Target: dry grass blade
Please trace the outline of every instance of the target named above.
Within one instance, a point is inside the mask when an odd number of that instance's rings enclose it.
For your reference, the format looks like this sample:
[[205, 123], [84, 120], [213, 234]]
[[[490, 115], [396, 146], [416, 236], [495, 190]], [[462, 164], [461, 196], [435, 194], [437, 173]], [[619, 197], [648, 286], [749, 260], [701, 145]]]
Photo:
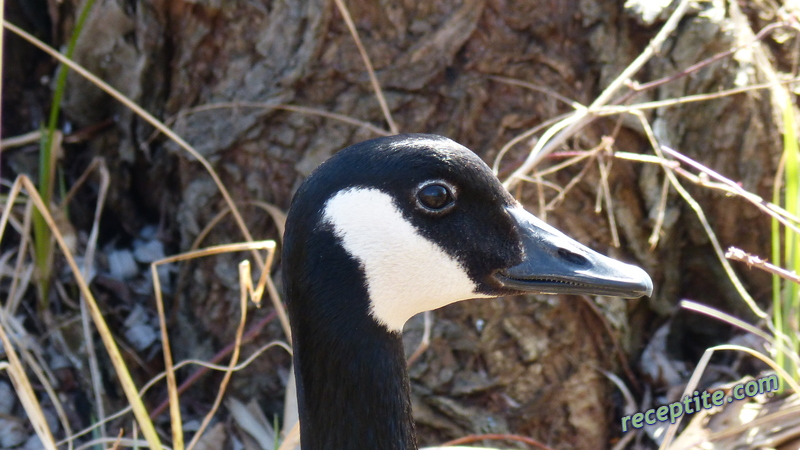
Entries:
[[[23, 366], [5, 330], [7, 322], [5, 313], [0, 312], [0, 342], [2, 343], [8, 362], [6, 369], [15, 391], [33, 427], [43, 446], [48, 450], [56, 450], [55, 442], [51, 431], [48, 425], [36, 395], [26, 374]], [[2, 229], [0, 229], [0, 236], [2, 236]]]
[[[277, 436], [272, 422], [268, 419], [258, 404], [257, 400], [253, 398], [246, 403], [234, 397], [230, 397], [225, 400], [225, 405], [230, 415], [232, 421], [238, 429], [253, 438], [260, 450], [275, 450], [275, 444]], [[200, 441], [200, 449], [209, 448], [208, 444], [203, 445], [203, 441]], [[254, 446], [246, 444], [244, 448], [253, 449]], [[217, 425], [223, 425], [222, 422]]]
[[90, 175], [96, 171], [100, 171], [101, 181], [103, 176], [108, 177], [108, 170], [104, 159], [98, 157], [93, 159], [87, 168], [83, 172], [79, 178], [75, 181], [70, 189], [61, 201], [60, 208], [63, 209], [69, 204], [74, 196], [87, 180]]
[[800, 219], [779, 206], [764, 200], [759, 196], [746, 190], [733, 181], [704, 165], [676, 151], [665, 146], [659, 147], [663, 152], [667, 153], [692, 167], [711, 178], [718, 180], [720, 183], [713, 183], [698, 177], [693, 177], [688, 174], [681, 173], [685, 177], [702, 186], [714, 188], [742, 197], [795, 232], [800, 233], [800, 228], [795, 224], [800, 224]]
[[660, 196], [655, 223], [648, 241], [650, 245], [650, 251], [653, 251], [657, 247], [666, 216], [666, 212], [669, 189], [669, 177], [664, 176], [661, 189]]
[[[40, 351], [29, 351], [22, 340], [15, 336], [25, 336], [26, 330], [12, 317], [18, 306], [30, 281], [33, 271], [33, 264], [28, 264], [26, 270], [22, 269], [31, 230], [32, 202], [28, 201], [25, 205], [25, 218], [21, 227], [16, 228], [22, 235], [17, 257], [17, 261], [12, 276], [12, 282], [6, 302], [5, 308], [0, 308], [0, 323], [4, 331], [9, 330], [6, 335], [12, 343], [17, 345], [22, 356], [29, 368], [35, 374], [40, 385], [46, 392], [66, 433], [71, 434], [70, 425], [59, 397], [53, 387], [55, 377], [46, 368]], [[26, 376], [23, 367], [22, 371], [12, 368], [18, 376]], [[3, 258], [4, 262], [14, 253], [9, 250]], [[9, 209], [14, 205], [10, 202], [5, 208]], [[39, 434], [40, 440], [44, 441], [41, 434]], [[3, 367], [10, 368], [10, 364]], [[41, 427], [37, 427], [37, 432]]]
[[[53, 231], [77, 280], [81, 293], [85, 296], [92, 316], [114, 364], [124, 390], [136, 417], [151, 448], [160, 448], [160, 442], [154, 428], [147, 415], [119, 352], [87, 285], [64, 242], [63, 237], [59, 234], [49, 213], [43, 210], [44, 206], [35, 194], [35, 188], [26, 177], [21, 177], [14, 183], [8, 204], [12, 203], [22, 186], [28, 191]], [[206, 169], [217, 184], [245, 238], [253, 241], [232, 199], [209, 163], [184, 141], [147, 112], [114, 89], [72, 61], [68, 60], [48, 46], [12, 24], [3, 23], [4, 27], [19, 35], [91, 81], [121, 102], [177, 143], [199, 161]], [[254, 256], [260, 267], [267, 267], [256, 252]], [[1, 232], [8, 220], [7, 215], [4, 211]], [[262, 292], [264, 283], [259, 281]], [[270, 291], [276, 293], [274, 286]]]
[[[743, 352], [755, 357], [768, 365], [786, 381], [795, 392], [800, 392], [800, 385], [782, 368], [767, 356], [757, 351], [746, 347], [735, 345], [719, 345], [706, 350], [698, 363], [687, 385], [681, 396], [683, 398], [689, 396], [697, 387], [701, 377], [715, 351], [738, 351]], [[682, 422], [683, 416], [679, 416], [675, 422], [669, 425], [665, 434], [664, 439], [659, 449], [664, 450], [668, 449], [674, 438], [678, 428]]]
[[266, 202], [260, 201], [252, 201], [248, 203], [254, 205], [263, 209], [271, 216], [278, 230], [279, 239], [283, 240], [283, 236], [285, 233], [285, 226], [287, 215], [281, 209], [274, 205]]
[[513, 189], [525, 175], [535, 168], [542, 159], [559, 145], [585, 125], [586, 119], [588, 115], [587, 109], [582, 109], [569, 115], [546, 130], [542, 136], [537, 142], [522, 165], [513, 172], [503, 183], [504, 187], [509, 190]]
[[278, 450], [294, 450], [299, 448], [300, 444], [300, 434], [299, 423], [298, 421], [285, 436]]
[[774, 88], [776, 83], [782, 85], [792, 84], [800, 81], [800, 78], [790, 78], [792, 79], [781, 80], [771, 83], [763, 83], [717, 91], [718, 92], [690, 95], [686, 95], [681, 97], [633, 104], [629, 105], [619, 105], [605, 106], [593, 112], [597, 116], [608, 116], [639, 111], [649, 110], [698, 102], [702, 102], [760, 90]]
[[725, 322], [729, 324], [756, 335], [760, 337], [766, 341], [774, 344], [774, 340], [771, 335], [748, 323], [726, 313], [699, 303], [688, 300], [681, 300], [680, 307], [685, 309], [703, 314]]
[[[690, 3], [683, 1], [645, 51], [618, 77], [610, 85], [589, 107], [583, 107], [576, 103], [569, 103], [578, 110], [567, 115], [555, 125], [548, 129], [534, 147], [526, 160], [504, 183], [509, 190], [520, 181], [526, 179], [525, 175], [568, 137], [596, 117], [625, 113], [637, 114], [646, 109], [651, 109], [709, 100], [760, 89], [773, 88], [778, 84], [785, 84], [795, 82], [797, 78], [789, 80], [777, 80], [767, 83], [722, 91], [714, 93], [696, 95], [626, 106], [613, 105], [605, 106], [616, 91], [626, 83], [629, 77], [639, 69], [653, 54], [653, 50], [661, 45], [666, 37], [673, 30], [684, 11], [680, 10]], [[499, 153], [494, 165], [495, 172], [500, 159], [510, 147], [533, 134], [532, 129], [505, 145]], [[750, 45], [758, 42], [758, 38], [754, 38]], [[766, 34], [763, 29], [759, 36]], [[651, 238], [651, 245], [656, 240]], [[767, 27], [771, 30], [776, 27]], [[513, 83], [519, 85], [523, 83]]]
[[[524, 181], [532, 183], [537, 185], [538, 197], [540, 208], [544, 208], [545, 202], [544, 192], [543, 188], [547, 187], [559, 193], [563, 192], [565, 188], [563, 188], [557, 184], [543, 179], [541, 174], [534, 168], [534, 176], [532, 177], [527, 176], [523, 178]], [[546, 215], [546, 212], [541, 213]]]
[[789, 281], [800, 284], [800, 277], [794, 272], [790, 272], [780, 267], [773, 265], [757, 256], [751, 255], [736, 247], [729, 247], [729, 248], [725, 255], [728, 258], [737, 261], [745, 262], [749, 266], [754, 266], [769, 273], [777, 275]]
[[152, 449], [161, 449], [160, 440], [153, 424], [149, 418], [145, 407], [138, 393], [130, 373], [111, 332], [77, 264], [68, 246], [58, 228], [48, 208], [43, 202], [31, 180], [26, 176], [20, 175], [14, 183], [8, 195], [8, 202], [0, 221], [0, 236], [2, 236], [7, 223], [11, 205], [24, 187], [35, 206], [39, 211], [53, 234], [74, 276], [81, 293], [86, 299], [94, 322], [98, 332], [106, 348], [123, 390], [144, 435]]
[[[240, 280], [253, 302], [260, 307], [264, 289], [266, 288], [274, 303], [280, 303], [280, 298], [276, 288], [270, 277], [270, 272], [275, 254], [275, 241], [267, 241], [271, 246], [266, 248], [267, 252], [266, 264], [262, 270], [257, 284], [254, 289], [252, 282], [252, 278], [248, 275]], [[291, 341], [291, 332], [287, 336]]]
[[[52, 405], [67, 436], [72, 433], [70, 423], [65, 410], [61, 402], [60, 397], [53, 386], [57, 384], [55, 375], [49, 369], [45, 361], [41, 351], [32, 351], [24, 347], [23, 342], [15, 337], [15, 335], [19, 336], [24, 335], [25, 331], [20, 322], [10, 322], [17, 324], [17, 329], [10, 336], [17, 344], [22, 358], [33, 373], [38, 381], [40, 386], [45, 392], [52, 403]], [[9, 323], [10, 316], [6, 315], [5, 324]]]
[[[262, 276], [261, 280], [265, 283], [270, 295], [270, 299], [274, 309], [277, 314], [287, 340], [291, 341], [291, 330], [288, 315], [275, 285], [271, 278]], [[269, 213], [278, 229], [281, 240], [285, 230], [286, 214], [276, 206], [265, 202], [255, 201], [249, 201], [246, 204], [262, 208]], [[190, 251], [196, 250], [215, 226], [226, 216], [231, 212], [229, 208], [226, 208], [213, 217], [198, 235], [193, 242]], [[181, 272], [178, 282], [179, 286], [183, 284], [184, 272]], [[268, 261], [262, 266], [262, 270], [266, 270], [271, 266], [271, 262]], [[257, 298], [261, 299], [261, 293]], [[260, 302], [256, 302], [260, 306]]]
[[116, 437], [118, 438], [100, 438], [91, 440], [76, 448], [75, 450], [82, 450], [94, 448], [106, 444], [112, 444], [118, 448], [119, 446], [137, 449], [147, 445], [147, 442], [140, 439], [129, 439]]
[[572, 165], [576, 164], [584, 159], [596, 156], [598, 149], [589, 150], [581, 153], [567, 160], [536, 172], [538, 177], [542, 177], [550, 174], [555, 173]]
[[[11, 279], [11, 285], [9, 289], [8, 301], [5, 306], [5, 310], [6, 314], [13, 315], [17, 310], [33, 272], [34, 264], [29, 264], [27, 273], [23, 275], [22, 269], [30, 240], [33, 205], [29, 201], [26, 205], [22, 227], [20, 231], [21, 237], [18, 249], [14, 273]], [[6, 206], [11, 208], [11, 203]]]
[[[188, 448], [194, 446], [212, 417], [221, 400], [222, 394], [237, 361], [240, 348], [241, 336], [244, 330], [244, 317], [246, 317], [246, 298], [249, 293], [255, 304], [259, 304], [265, 286], [269, 281], [269, 272], [274, 256], [276, 246], [274, 241], [260, 241], [247, 243], [222, 245], [168, 257], [152, 263], [151, 268], [154, 290], [159, 318], [165, 363], [167, 383], [170, 400], [170, 411], [173, 435], [173, 447], [180, 450], [184, 449], [184, 445], [178, 389], [167, 328], [167, 323], [164, 307], [159, 277], [157, 269], [159, 265], [188, 260], [196, 258], [230, 252], [267, 250], [266, 262], [262, 268], [261, 275], [257, 287], [253, 289], [248, 262], [247, 265], [248, 271], [240, 280], [240, 287], [245, 298], [242, 307], [243, 315], [236, 336], [236, 344], [230, 366], [226, 371], [226, 375], [213, 409], [203, 421], [203, 427], [196, 433]], [[243, 269], [240, 264], [240, 276]]]
[[[81, 295], [80, 303], [82, 326], [84, 338], [84, 343], [88, 357], [93, 391], [95, 398], [94, 404], [98, 420], [105, 419], [104, 395], [105, 391], [103, 386], [102, 375], [94, 343], [89, 311], [87, 311], [87, 300]], [[97, 201], [93, 223], [84, 256], [84, 266], [82, 276], [88, 279], [94, 259], [99, 232], [99, 224], [110, 182], [110, 176], [104, 161], [100, 159], [92, 162], [89, 169], [95, 169], [99, 172], [100, 181]], [[100, 431], [101, 437], [106, 438], [106, 429], [101, 427]], [[71, 192], [81, 185], [77, 183]], [[83, 175], [88, 176], [88, 169]]]
[[[42, 138], [42, 133], [39, 129], [21, 135], [0, 140], [0, 152], [16, 147], [34, 144], [37, 144]], [[77, 130], [63, 138], [63, 143], [74, 143], [83, 142], [99, 130], [108, 126], [112, 123], [110, 119], [109, 120], [81, 129]]]
[[[284, 341], [273, 341], [260, 348], [245, 360], [234, 367], [225, 366], [214, 364], [199, 360], [186, 360], [175, 365], [174, 369], [177, 370], [189, 364], [197, 365], [214, 370], [223, 372], [228, 370], [237, 371], [244, 369], [248, 366], [264, 352], [273, 347], [279, 347], [285, 350], [290, 356], [292, 353], [292, 349]], [[152, 386], [152, 383], [167, 375], [163, 373], [157, 377], [146, 385], [148, 388]]]
[[392, 134], [398, 134], [399, 130], [391, 115], [388, 105], [385, 99], [381, 88], [376, 76], [371, 62], [361, 41], [351, 16], [343, 0], [334, 0], [353, 38], [367, 70], [373, 89]]
[[796, 364], [800, 365], [800, 356], [792, 351], [789, 343], [785, 336], [781, 339], [775, 339], [779, 336], [774, 337], [751, 325], [735, 317], [723, 312], [698, 303], [687, 300], [683, 300], [679, 303], [682, 308], [704, 314], [758, 336], [763, 339], [771, 345], [788, 355], [794, 360]]
[[[261, 330], [275, 318], [277, 315], [274, 311], [264, 316], [254, 323], [245, 333], [242, 341], [243, 343], [250, 342], [260, 335]], [[212, 369], [203, 366], [201, 369], [194, 371], [188, 376], [184, 378], [182, 383], [178, 387], [178, 396], [182, 395], [204, 375]], [[232, 353], [235, 347], [235, 343], [230, 343], [214, 354], [208, 363], [215, 364], [222, 360]], [[155, 419], [163, 413], [169, 406], [170, 402], [168, 398], [152, 410], [151, 414], [151, 418]]]
[[527, 139], [535, 139], [534, 135], [540, 131], [557, 123], [558, 123], [575, 113], [566, 113], [552, 118], [516, 136], [507, 142], [499, 151], [493, 162], [492, 167], [493, 172], [497, 175], [499, 174], [499, 167], [502, 160], [506, 153], [511, 150], [514, 146]]
[[608, 160], [600, 156], [597, 161], [601, 176], [600, 190], [598, 192], [598, 202], [594, 212], [598, 213], [602, 210], [600, 200], [602, 199], [606, 206], [606, 211], [612, 238], [612, 245], [617, 248], [621, 247], [613, 206], [613, 198], [610, 191], [609, 180], [609, 175], [613, 159]]
[[[368, 122], [362, 121], [348, 116], [319, 109], [295, 105], [265, 103], [236, 101], [237, 102], [224, 102], [202, 105], [184, 110], [166, 120], [165, 125], [171, 125], [180, 118], [200, 112], [226, 108], [234, 109], [243, 108], [249, 108], [282, 110], [304, 114], [318, 116], [338, 121], [367, 129], [378, 136], [388, 136], [392, 134], [391, 132], [378, 127]], [[146, 142], [152, 141], [160, 131], [156, 129]]]
[[[0, 140], [0, 151], [3, 151], [12, 148], [20, 146], [28, 145], [36, 143], [41, 139], [41, 131], [36, 130], [17, 136]], [[2, 63], [0, 61], [0, 68], [2, 67]]]
[[[223, 377], [216, 397], [214, 403], [190, 442], [187, 448], [191, 450], [196, 446], [203, 433], [213, 418], [222, 401], [227, 386], [233, 373], [233, 370], [238, 361], [241, 348], [241, 344], [246, 322], [247, 312], [247, 303], [248, 295], [253, 295], [250, 265], [249, 261], [244, 260], [239, 264], [240, 286], [240, 321], [236, 331], [233, 352], [228, 367]], [[266, 266], [266, 273], [261, 276], [269, 276], [268, 270], [271, 266], [272, 256], [275, 248], [274, 241], [272, 246], [267, 249], [270, 254], [267, 259], [269, 261]]]
[[665, 160], [653, 155], [639, 154], [632, 153], [619, 151], [613, 153], [614, 158], [645, 163], [663, 165], [665, 164], [673, 169], [681, 166], [677, 161], [671, 160]]
[[651, 57], [657, 53], [668, 37], [676, 28], [692, 1], [686, 0], [681, 0], [672, 14], [658, 33], [651, 41], [643, 52], [616, 78], [607, 87], [588, 108], [581, 109], [571, 114], [565, 119], [548, 129], [530, 153], [526, 160], [503, 184], [509, 190], [518, 184], [520, 176], [527, 174], [548, 154], [563, 143], [567, 139], [589, 123], [595, 118], [595, 112], [610, 102], [617, 93], [629, 80], [634, 74], [638, 72]]
[[[775, 31], [786, 28], [794, 28], [790, 22], [777, 22], [766, 26], [760, 30], [758, 34], [749, 33], [749, 39], [739, 39], [744, 42], [739, 45], [719, 53], [668, 76], [642, 84], [636, 84], [632, 87], [632, 91], [617, 101], [620, 104], [624, 103], [631, 97], [640, 92], [652, 89], [690, 75], [722, 59], [733, 55], [737, 52], [759, 43], [765, 37]], [[741, 24], [741, 12], [735, 12], [736, 8], [732, 8], [731, 16], [737, 17]]]
[[491, 75], [489, 75], [488, 78], [504, 84], [523, 87], [536, 92], [539, 92], [552, 97], [560, 101], [577, 110], [584, 108], [586, 107], [580, 103], [561, 94], [549, 88], [533, 84], [525, 81], [507, 77]]
[[[633, 396], [633, 395], [623, 381], [613, 373], [602, 370], [601, 372], [619, 389], [623, 396], [625, 402], [623, 410], [625, 415], [633, 415], [639, 408]], [[610, 450], [622, 450], [626, 448], [631, 440], [637, 437], [637, 433], [625, 433], [614, 445]]]
[[597, 152], [590, 152], [590, 158], [578, 174], [574, 176], [560, 192], [545, 206], [545, 210], [552, 210], [560, 202], [564, 200], [568, 192], [580, 182], [588, 172], [594, 159], [597, 157]]
[[419, 358], [430, 345], [430, 339], [432, 327], [433, 322], [432, 311], [425, 311], [424, 314], [424, 326], [423, 335], [419, 344], [407, 361], [407, 365], [410, 366]]
[[[617, 158], [646, 163], [660, 164], [673, 170], [679, 175], [700, 186], [723, 191], [728, 194], [732, 194], [743, 198], [790, 229], [800, 233], [800, 228], [795, 224], [800, 224], [800, 220], [779, 206], [765, 200], [761, 197], [744, 189], [735, 182], [727, 178], [710, 168], [680, 153], [662, 145], [660, 149], [699, 171], [708, 177], [695, 175], [681, 168], [680, 162], [673, 160], [667, 160], [656, 156], [635, 154], [624, 152], [617, 152], [613, 155]], [[663, 222], [666, 205], [669, 177], [666, 177], [662, 186], [661, 199], [658, 209], [659, 213], [650, 240], [651, 248], [655, 248], [658, 241], [658, 234]], [[641, 114], [640, 111], [629, 110], [631, 114]], [[715, 178], [718, 182], [708, 181]]]
[[[106, 423], [119, 418], [130, 412], [132, 408], [128, 406], [107, 417], [104, 422], [98, 422], [87, 428], [57, 443], [60, 446], [66, 443], [70, 443], [80, 437], [92, 432], [98, 427]], [[279, 347], [283, 349], [291, 355], [291, 348], [285, 343], [281, 341], [273, 341], [262, 346], [244, 361], [233, 368], [233, 371], [238, 371], [247, 367], [263, 353], [268, 350], [274, 347]], [[214, 364], [199, 360], [183, 360], [172, 368], [176, 371], [191, 364], [218, 371], [229, 371], [229, 367]], [[144, 396], [145, 393], [157, 383], [166, 377], [166, 372], [162, 372], [146, 383], [139, 392], [139, 396]]]
[[[237, 224], [246, 241], [252, 242], [253, 238], [227, 189], [210, 163], [183, 139], [148, 112], [77, 63], [65, 57], [49, 46], [23, 30], [10, 23], [3, 23], [3, 26], [37, 47], [89, 80], [98, 87], [129, 108], [151, 125], [163, 133], [191, 155], [204, 167], [211, 177], [233, 214]], [[260, 258], [256, 251], [252, 253], [259, 266], [263, 266], [264, 262]]]
[[[537, 189], [537, 195], [538, 213], [542, 221], [547, 221], [546, 200], [544, 190], [545, 185], [545, 181], [541, 175], [538, 171], [534, 169], [534, 179], [536, 183]], [[556, 191], [561, 192], [560, 186], [556, 186]], [[555, 186], [552, 182], [547, 184], [552, 184]]]
[[[738, 435], [745, 435], [746, 437], [741, 439], [748, 448], [774, 448], [778, 449], [789, 448], [786, 444], [796, 441], [797, 436], [800, 435], [800, 430], [791, 424], [797, 424], [800, 413], [800, 405], [783, 407], [778, 412], [772, 412], [748, 422], [729, 427], [709, 435], [703, 440], [695, 443], [689, 448], [698, 448], [709, 443], [718, 442], [718, 449], [727, 443], [718, 441]], [[752, 433], [756, 429], [764, 431], [760, 433]]]
[[[710, 224], [701, 206], [682, 185], [675, 175], [675, 170], [667, 163], [660, 146], [657, 141], [653, 132], [643, 113], [639, 111], [632, 111], [631, 114], [638, 118], [644, 129], [647, 137], [659, 160], [664, 161], [661, 165], [671, 184], [695, 213], [711, 243], [714, 250], [727, 275], [739, 294], [754, 314], [761, 319], [768, 319], [767, 313], [760, 308], [752, 297], [747, 291], [725, 256], [719, 241]], [[767, 324], [771, 326], [771, 322], [767, 320]]]

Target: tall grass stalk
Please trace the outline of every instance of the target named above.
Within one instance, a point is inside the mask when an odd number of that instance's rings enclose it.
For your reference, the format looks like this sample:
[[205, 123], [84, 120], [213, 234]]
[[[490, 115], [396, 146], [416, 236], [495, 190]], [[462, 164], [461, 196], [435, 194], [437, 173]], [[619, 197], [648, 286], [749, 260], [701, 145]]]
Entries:
[[[65, 90], [68, 67], [62, 64], [58, 69], [55, 88], [46, 130], [40, 143], [39, 182], [38, 190], [45, 204], [49, 207], [52, 201], [55, 179], [55, 172], [56, 154], [61, 145], [56, 136], [61, 104]], [[38, 276], [39, 305], [41, 309], [47, 308], [53, 255], [53, 244], [50, 230], [40, 212], [35, 209], [33, 218], [35, 262]], [[71, 60], [79, 37], [93, 5], [96, 0], [86, 0], [83, 8], [80, 13], [69, 41], [65, 56]]]
[[[783, 110], [784, 132], [783, 177], [780, 170], [776, 174], [773, 192], [773, 203], [784, 207], [788, 213], [797, 216], [800, 211], [800, 152], [796, 132], [797, 125], [793, 110], [793, 102], [789, 100]], [[797, 320], [800, 315], [800, 288], [798, 284], [782, 280], [778, 275], [773, 275], [773, 320], [778, 339], [784, 340], [795, 353], [800, 352], [800, 327]], [[772, 218], [772, 259], [774, 264], [784, 266], [788, 271], [800, 271], [800, 235], [787, 227], [783, 227], [783, 237], [781, 237], [781, 228], [777, 219]], [[789, 373], [795, 381], [800, 379], [800, 369], [780, 351], [776, 351], [775, 358], [777, 363]], [[783, 203], [781, 203], [781, 186], [783, 186]], [[781, 390], [783, 390], [783, 380], [781, 380]]]

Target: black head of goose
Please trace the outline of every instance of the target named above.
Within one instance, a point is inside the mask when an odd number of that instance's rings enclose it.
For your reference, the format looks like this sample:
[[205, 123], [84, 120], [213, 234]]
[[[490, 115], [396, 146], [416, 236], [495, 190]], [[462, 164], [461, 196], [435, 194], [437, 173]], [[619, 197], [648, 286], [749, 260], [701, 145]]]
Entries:
[[432, 135], [408, 134], [370, 140], [348, 147], [321, 164], [298, 189], [288, 213], [282, 258], [284, 287], [292, 327], [302, 446], [304, 450], [415, 449], [416, 442], [409, 398], [409, 384], [401, 339], [402, 326], [412, 315], [463, 300], [525, 293], [584, 294], [635, 297], [652, 294], [652, 281], [642, 269], [597, 254], [527, 212], [504, 188], [486, 164], [470, 150], [446, 138]]

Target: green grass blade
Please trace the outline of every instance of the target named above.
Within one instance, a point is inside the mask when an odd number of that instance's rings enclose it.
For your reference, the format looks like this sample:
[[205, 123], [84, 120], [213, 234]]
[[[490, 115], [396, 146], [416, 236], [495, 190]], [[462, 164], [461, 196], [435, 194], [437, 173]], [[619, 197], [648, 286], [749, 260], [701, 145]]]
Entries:
[[[39, 185], [37, 190], [47, 206], [51, 205], [55, 180], [55, 169], [54, 138], [60, 114], [61, 103], [64, 95], [68, 71], [68, 67], [61, 65], [58, 70], [55, 88], [50, 110], [47, 127], [40, 144]], [[46, 308], [49, 291], [49, 284], [53, 249], [50, 231], [38, 210], [34, 212], [33, 223], [35, 241], [34, 243], [37, 271], [39, 279], [40, 308]], [[66, 52], [66, 58], [72, 58], [79, 37], [93, 5], [96, 0], [87, 0], [75, 24]]]
[[[792, 133], [785, 133], [784, 151], [785, 155], [785, 170], [784, 174], [785, 186], [785, 208], [790, 214], [797, 215], [800, 210], [800, 153], [797, 138], [794, 132], [796, 124], [794, 118], [792, 105], [790, 103], [785, 110], [790, 119], [786, 127]], [[800, 312], [800, 287], [795, 283], [786, 283], [784, 295], [785, 301], [784, 317], [785, 331], [789, 334], [790, 340], [795, 351], [800, 351], [800, 338], [798, 334], [798, 316]], [[800, 236], [793, 230], [786, 228], [784, 239], [785, 268], [790, 271], [798, 271], [800, 267]], [[792, 370], [789, 371], [795, 379], [798, 379], [798, 368], [793, 365]]]
[[[784, 133], [783, 172], [782, 177], [780, 171], [776, 174], [773, 192], [773, 203], [782, 205], [791, 214], [797, 214], [800, 209], [800, 152], [796, 132], [796, 124], [792, 104], [789, 100], [783, 110]], [[782, 289], [780, 277], [773, 275], [773, 319], [778, 339], [785, 339], [796, 353], [800, 348], [800, 340], [797, 323], [800, 310], [800, 299], [798, 295], [800, 288], [797, 284], [787, 282]], [[781, 230], [777, 220], [772, 219], [772, 259], [776, 265], [780, 265], [790, 271], [800, 269], [800, 237], [792, 229], [784, 228], [783, 240], [781, 237]], [[776, 362], [787, 370], [795, 380], [799, 379], [799, 368], [780, 351], [776, 355]], [[783, 188], [783, 202], [781, 202], [781, 184]]]

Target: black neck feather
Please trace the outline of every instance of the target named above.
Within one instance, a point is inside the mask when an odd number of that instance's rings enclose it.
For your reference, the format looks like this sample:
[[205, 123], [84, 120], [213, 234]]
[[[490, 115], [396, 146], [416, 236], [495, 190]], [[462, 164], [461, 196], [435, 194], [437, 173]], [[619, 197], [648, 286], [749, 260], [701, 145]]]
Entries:
[[331, 232], [319, 231], [300, 243], [287, 239], [284, 251], [284, 280], [292, 325], [294, 358], [298, 395], [302, 450], [361, 450], [365, 449], [408, 450], [417, 448], [410, 403], [410, 392], [401, 336], [378, 324], [369, 314], [369, 302], [363, 274], [358, 265], [337, 243]]

